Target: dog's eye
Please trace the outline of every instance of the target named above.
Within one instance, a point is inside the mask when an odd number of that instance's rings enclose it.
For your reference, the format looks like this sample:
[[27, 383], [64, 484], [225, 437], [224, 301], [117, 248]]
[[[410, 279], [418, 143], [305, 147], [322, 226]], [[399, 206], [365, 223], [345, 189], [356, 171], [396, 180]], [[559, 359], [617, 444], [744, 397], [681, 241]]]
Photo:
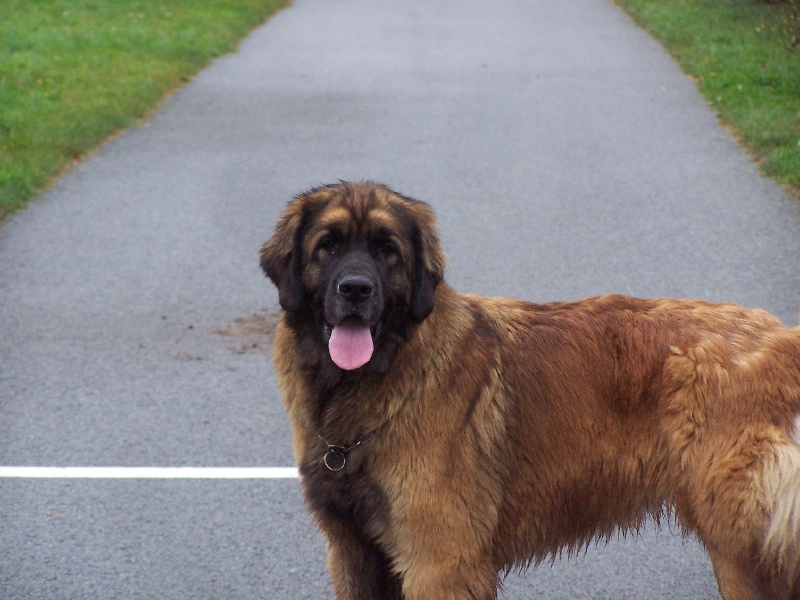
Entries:
[[334, 254], [337, 252], [339, 244], [338, 239], [333, 236], [326, 236], [320, 240], [317, 246], [318, 250], [321, 250], [329, 254]]
[[381, 254], [385, 256], [391, 256], [397, 254], [397, 250], [395, 246], [391, 241], [387, 240], [383, 240], [378, 243], [378, 248]]

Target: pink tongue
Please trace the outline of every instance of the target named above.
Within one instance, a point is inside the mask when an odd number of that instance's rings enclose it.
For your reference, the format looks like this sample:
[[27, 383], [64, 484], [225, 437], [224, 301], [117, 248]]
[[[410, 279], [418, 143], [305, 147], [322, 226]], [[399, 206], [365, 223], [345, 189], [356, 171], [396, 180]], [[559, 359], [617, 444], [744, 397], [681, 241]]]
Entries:
[[354, 320], [346, 320], [333, 329], [329, 342], [329, 353], [334, 363], [342, 369], [347, 370], [357, 369], [369, 361], [373, 352], [373, 345], [370, 328]]

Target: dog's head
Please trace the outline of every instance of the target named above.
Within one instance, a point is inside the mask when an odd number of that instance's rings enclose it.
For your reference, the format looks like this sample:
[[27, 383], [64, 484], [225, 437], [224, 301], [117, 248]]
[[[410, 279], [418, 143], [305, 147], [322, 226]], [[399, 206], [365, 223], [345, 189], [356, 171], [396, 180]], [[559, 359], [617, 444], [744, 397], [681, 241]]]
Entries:
[[261, 267], [278, 288], [280, 304], [288, 314], [288, 323], [302, 336], [308, 352], [314, 344], [319, 350], [316, 355], [304, 357], [310, 362], [321, 360], [327, 355], [342, 370], [353, 370], [363, 367], [385, 370], [394, 355], [397, 345], [407, 334], [410, 327], [423, 321], [433, 309], [435, 288], [444, 275], [445, 259], [441, 250], [433, 212], [427, 204], [402, 196], [384, 186], [368, 183], [343, 183], [316, 188], [293, 199], [281, 215], [272, 236], [261, 249]]

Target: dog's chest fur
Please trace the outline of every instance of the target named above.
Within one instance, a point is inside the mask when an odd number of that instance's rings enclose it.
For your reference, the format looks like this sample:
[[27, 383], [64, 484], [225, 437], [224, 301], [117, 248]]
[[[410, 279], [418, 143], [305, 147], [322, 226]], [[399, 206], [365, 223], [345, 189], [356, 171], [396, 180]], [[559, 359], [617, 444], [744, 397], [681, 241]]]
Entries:
[[319, 455], [304, 462], [300, 467], [306, 494], [306, 499], [312, 510], [324, 520], [337, 522], [355, 531], [362, 532], [371, 542], [377, 542], [379, 535], [387, 530], [389, 523], [389, 513], [388, 502], [382, 490], [364, 468], [349, 456], [347, 466], [341, 472], [332, 472], [323, 465], [322, 450]]

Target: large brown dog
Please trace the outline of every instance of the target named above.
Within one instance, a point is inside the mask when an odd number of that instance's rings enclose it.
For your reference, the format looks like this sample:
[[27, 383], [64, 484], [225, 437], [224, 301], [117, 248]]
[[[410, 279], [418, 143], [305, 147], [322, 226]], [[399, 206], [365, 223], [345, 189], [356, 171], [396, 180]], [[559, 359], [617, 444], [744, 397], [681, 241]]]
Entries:
[[275, 337], [274, 359], [294, 435], [294, 448], [308, 505], [327, 540], [333, 584], [338, 599], [494, 599], [503, 572], [584, 547], [591, 540], [638, 528], [649, 515], [673, 514], [682, 527], [695, 533], [708, 549], [722, 596], [727, 600], [774, 600], [800, 597], [800, 329], [788, 329], [767, 313], [726, 304], [607, 296], [569, 303], [538, 304], [458, 294], [442, 280], [445, 265], [431, 208], [379, 185], [340, 183], [299, 195], [289, 204], [262, 250], [261, 265], [278, 288], [283, 312]]

